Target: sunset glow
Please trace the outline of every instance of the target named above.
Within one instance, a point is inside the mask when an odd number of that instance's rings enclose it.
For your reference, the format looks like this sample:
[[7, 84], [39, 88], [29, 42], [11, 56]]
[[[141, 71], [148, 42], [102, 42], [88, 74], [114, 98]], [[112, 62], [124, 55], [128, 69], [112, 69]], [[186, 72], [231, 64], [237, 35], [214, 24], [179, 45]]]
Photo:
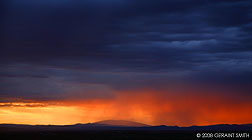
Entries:
[[138, 122], [150, 125], [184, 126], [226, 124], [252, 124], [252, 4], [251, 0], [238, 1], [234, 0], [157, 0], [71, 0], [3, 0], [0, 4], [0, 60], [0, 124], [21, 124], [66, 125], [82, 123], [91, 123], [104, 120], [129, 121]]
[[121, 93], [121, 95], [113, 99], [101, 100], [86, 100], [66, 101], [51, 105], [53, 101], [46, 103], [1, 103], [0, 114], [0, 123], [34, 124], [48, 124], [61, 125], [81, 123], [87, 123], [110, 119], [138, 121], [144, 123], [154, 125], [162, 125], [160, 124], [171, 125], [185, 126], [196, 125], [206, 125], [223, 123], [236, 124], [242, 124], [250, 121], [252, 117], [252, 103], [244, 103], [234, 104], [234, 101], [222, 99], [218, 97], [195, 96], [195, 97], [178, 98], [170, 97], [172, 98], [158, 96], [159, 93], [142, 93], [129, 95], [125, 95], [125, 93]]

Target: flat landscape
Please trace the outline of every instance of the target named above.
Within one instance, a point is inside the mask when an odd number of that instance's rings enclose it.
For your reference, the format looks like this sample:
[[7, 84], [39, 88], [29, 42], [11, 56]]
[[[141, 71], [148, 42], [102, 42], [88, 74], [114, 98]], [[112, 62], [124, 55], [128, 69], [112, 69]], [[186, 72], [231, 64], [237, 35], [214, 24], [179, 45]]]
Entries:
[[[225, 124], [204, 126], [179, 127], [177, 126], [164, 126], [166, 125], [158, 126], [151, 126], [135, 122], [125, 121], [118, 121], [110, 120], [108, 121], [103, 121], [95, 123], [82, 124], [70, 125], [26, 125], [4, 124], [0, 124], [0, 135], [2, 140], [27, 139], [37, 140], [48, 139], [70, 139], [101, 140], [124, 140], [141, 139], [150, 140], [183, 139], [193, 139], [199, 137], [203, 137], [208, 138], [211, 136], [208, 134], [215, 134], [213, 138], [221, 137], [226, 138], [229, 136], [226, 134], [230, 134], [234, 133], [234, 138], [236, 133], [244, 134], [240, 136], [244, 138], [250, 138], [245, 134], [251, 134], [252, 130], [252, 124], [234, 125], [229, 125]], [[133, 126], [128, 126], [131, 124]], [[200, 136], [196, 134], [202, 135]]]

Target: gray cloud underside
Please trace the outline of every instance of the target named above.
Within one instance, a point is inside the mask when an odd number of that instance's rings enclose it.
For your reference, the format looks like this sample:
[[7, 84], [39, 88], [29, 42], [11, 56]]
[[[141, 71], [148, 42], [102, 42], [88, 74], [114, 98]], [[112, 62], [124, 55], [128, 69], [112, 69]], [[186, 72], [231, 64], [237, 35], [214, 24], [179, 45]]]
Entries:
[[63, 0], [48, 0], [38, 1], [26, 0], [22, 1], [12, 0], [3, 2], [3, 8], [1, 16], [1, 25], [2, 29], [0, 60], [0, 95], [5, 96], [36, 97], [69, 98], [70, 93], [75, 93], [83, 98], [112, 97], [115, 91], [119, 89], [127, 89], [151, 86], [155, 88], [163, 88], [172, 81], [190, 79], [198, 82], [205, 81], [212, 83], [222, 83], [233, 85], [240, 84], [251, 85], [252, 73], [252, 3], [248, 0], [237, 1], [233, 0], [201, 0], [197, 1], [183, 0], [176, 1], [158, 0], [153, 1], [131, 0], [109, 0], [105, 2], [100, 0], [77, 1]]

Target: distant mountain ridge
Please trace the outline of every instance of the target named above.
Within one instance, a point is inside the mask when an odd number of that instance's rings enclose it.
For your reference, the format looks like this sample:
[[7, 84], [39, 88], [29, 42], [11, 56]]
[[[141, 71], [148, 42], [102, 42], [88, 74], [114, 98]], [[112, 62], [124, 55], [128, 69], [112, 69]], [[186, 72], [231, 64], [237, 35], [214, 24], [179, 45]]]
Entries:
[[70, 131], [91, 130], [155, 130], [160, 130], [179, 131], [247, 131], [252, 132], [252, 124], [220, 124], [214, 125], [200, 126], [178, 127], [180, 126], [168, 126], [164, 125], [156, 126], [152, 126], [145, 124], [131, 121], [119, 120], [103, 120], [105, 121], [101, 121], [92, 123], [83, 124], [67, 125], [34, 125], [14, 124], [0, 124], [0, 132], [7, 131]]
[[102, 125], [107, 126], [114, 126], [129, 127], [149, 127], [150, 125], [145, 124], [137, 122], [130, 121], [124, 120], [105, 120], [101, 121], [93, 123], [94, 124]]

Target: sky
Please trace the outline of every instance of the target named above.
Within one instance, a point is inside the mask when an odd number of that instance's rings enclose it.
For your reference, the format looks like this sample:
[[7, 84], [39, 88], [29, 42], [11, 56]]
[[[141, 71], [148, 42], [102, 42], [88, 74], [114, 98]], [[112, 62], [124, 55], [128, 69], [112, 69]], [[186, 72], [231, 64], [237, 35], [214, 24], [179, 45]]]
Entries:
[[183, 126], [221, 124], [236, 124], [251, 123], [252, 111], [252, 2], [248, 0], [146, 0], [38, 0], [2, 0], [0, 6], [0, 91], [0, 123], [35, 124], [58, 124], [56, 125], [94, 122], [108, 119], [127, 120], [136, 121], [152, 125], [174, 125]]

